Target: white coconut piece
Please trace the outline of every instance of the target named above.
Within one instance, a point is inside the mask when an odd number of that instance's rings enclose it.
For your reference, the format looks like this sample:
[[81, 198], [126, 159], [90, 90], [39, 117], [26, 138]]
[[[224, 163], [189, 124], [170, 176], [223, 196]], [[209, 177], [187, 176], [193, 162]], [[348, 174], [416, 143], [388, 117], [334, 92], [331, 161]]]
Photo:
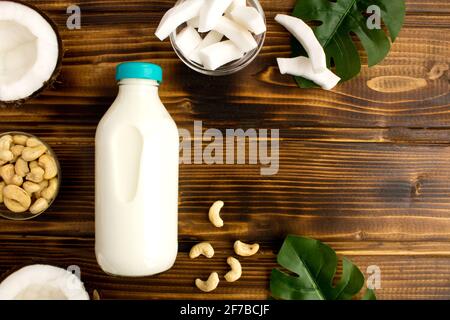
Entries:
[[232, 0], [206, 0], [204, 5], [200, 12], [199, 32], [207, 32], [211, 31], [218, 22], [219, 18], [224, 14], [226, 10], [231, 4]]
[[59, 48], [58, 37], [49, 22], [40, 14], [28, 6], [19, 3], [7, 1], [0, 1], [0, 101], [10, 102], [28, 98], [40, 89], [52, 78], [58, 63], [60, 53]]
[[199, 33], [193, 27], [187, 26], [180, 32], [176, 35], [176, 40], [175, 40], [178, 47], [181, 51], [185, 57], [187, 57], [193, 52], [195, 48], [199, 46], [202, 41], [202, 39]]
[[199, 28], [200, 18], [201, 17], [197, 16], [187, 21], [187, 25], [194, 28], [198, 29]]
[[327, 70], [326, 55], [323, 48], [316, 37], [312, 29], [304, 22], [298, 18], [282, 14], [278, 14], [275, 18], [275, 20], [289, 31], [302, 45], [308, 54], [315, 72], [319, 72]]
[[246, 29], [235, 22], [231, 20], [225, 16], [223, 16], [218, 19], [218, 22], [214, 28], [214, 30], [222, 34], [230, 40], [234, 42], [235, 45], [239, 48], [245, 53], [249, 52], [253, 50], [258, 46], [256, 41], [252, 34]]
[[255, 35], [259, 35], [267, 31], [266, 25], [264, 19], [257, 10], [253, 7], [238, 7], [230, 12], [230, 17], [236, 22], [247, 29], [255, 34]]
[[229, 7], [227, 8], [226, 12], [227, 16], [229, 14], [235, 9], [239, 7], [246, 7], [247, 5], [247, 1], [245, 0], [233, 0]]
[[290, 75], [303, 77], [310, 80], [314, 82], [326, 90], [330, 90], [338, 84], [341, 79], [331, 71], [328, 68], [321, 72], [315, 72], [313, 68], [311, 59], [301, 56], [294, 58], [278, 58], [277, 60], [278, 64], [281, 74], [290, 74]]
[[177, 27], [191, 19], [199, 15], [201, 9], [204, 4], [205, 0], [188, 0], [176, 6], [167, 11], [161, 20], [155, 34], [161, 41], [167, 38]]
[[193, 61], [199, 64], [202, 64], [199, 54], [200, 51], [205, 48], [219, 42], [223, 39], [224, 36], [216, 31], [213, 30], [208, 33], [202, 41], [189, 56], [188, 58]]
[[89, 300], [89, 296], [79, 278], [69, 271], [59, 268], [47, 265], [32, 265], [23, 268], [7, 277], [0, 285], [0, 300]]
[[201, 61], [205, 68], [211, 70], [215, 70], [224, 65], [235, 60], [242, 58], [244, 54], [231, 40], [226, 40], [212, 45], [200, 50], [199, 54]]

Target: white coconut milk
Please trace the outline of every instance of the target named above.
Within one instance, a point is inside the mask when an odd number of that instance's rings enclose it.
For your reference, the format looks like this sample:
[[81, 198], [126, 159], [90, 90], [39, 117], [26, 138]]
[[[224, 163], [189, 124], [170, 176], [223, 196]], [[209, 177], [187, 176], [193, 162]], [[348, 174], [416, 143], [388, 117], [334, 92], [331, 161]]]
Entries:
[[163, 272], [171, 268], [175, 261], [178, 247], [177, 239], [179, 140], [179, 134], [175, 123], [159, 99], [157, 81], [140, 79], [124, 79], [119, 82], [119, 95], [99, 124], [96, 135], [96, 218], [95, 225], [97, 261], [103, 270], [109, 274], [124, 276], [147, 276]]

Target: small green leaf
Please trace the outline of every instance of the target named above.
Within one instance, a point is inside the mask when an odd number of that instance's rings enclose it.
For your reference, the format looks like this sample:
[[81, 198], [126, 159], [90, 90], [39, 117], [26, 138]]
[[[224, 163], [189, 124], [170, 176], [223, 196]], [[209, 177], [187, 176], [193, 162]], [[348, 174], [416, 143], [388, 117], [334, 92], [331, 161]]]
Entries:
[[375, 294], [373, 290], [368, 289], [365, 294], [363, 298], [361, 299], [364, 300], [376, 300], [376, 298]]
[[[376, 65], [386, 57], [390, 50], [391, 44], [397, 37], [404, 23], [405, 11], [405, 0], [338, 0], [334, 2], [329, 0], [298, 0], [294, 10], [293, 15], [307, 22], [318, 22], [321, 24], [314, 28], [314, 32], [324, 49], [327, 56], [329, 66], [335, 66], [337, 75], [344, 81], [351, 79], [359, 74], [361, 67], [361, 63], [358, 50], [352, 38], [352, 34], [356, 35], [367, 53], [369, 66]], [[381, 19], [389, 31], [390, 39], [382, 29], [369, 29], [367, 25], [367, 8], [372, 5], [379, 6], [381, 13]], [[311, 82], [300, 77], [295, 78], [300, 87], [315, 87]], [[298, 43], [292, 47], [295, 55], [306, 55]]]
[[[272, 296], [277, 299], [292, 300], [350, 300], [359, 293], [364, 285], [364, 277], [359, 268], [346, 258], [343, 259], [343, 271], [342, 276], [338, 283], [334, 286], [333, 281], [335, 277], [338, 261], [335, 251], [328, 246], [316, 240], [294, 236], [287, 237], [278, 255], [278, 263], [283, 267], [298, 276], [292, 276], [280, 270], [276, 269], [272, 270], [270, 285]], [[367, 290], [365, 299], [375, 299], [375, 295], [373, 291]]]

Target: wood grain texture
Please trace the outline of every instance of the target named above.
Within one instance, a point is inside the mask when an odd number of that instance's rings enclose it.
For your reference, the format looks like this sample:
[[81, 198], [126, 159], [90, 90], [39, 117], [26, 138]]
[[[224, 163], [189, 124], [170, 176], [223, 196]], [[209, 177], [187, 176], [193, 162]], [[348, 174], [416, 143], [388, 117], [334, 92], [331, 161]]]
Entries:
[[[48, 263], [66, 267], [73, 264], [81, 266], [83, 280], [91, 294], [95, 288], [103, 299], [265, 299], [269, 297], [268, 284], [271, 269], [276, 266], [276, 253], [288, 233], [314, 237], [327, 242], [341, 254], [346, 255], [365, 271], [368, 265], [379, 265], [382, 271], [382, 289], [376, 292], [380, 299], [450, 299], [450, 115], [448, 70], [433, 81], [428, 74], [435, 65], [450, 65], [450, 2], [443, 0], [407, 0], [407, 18], [403, 29], [389, 56], [378, 66], [371, 68], [364, 67], [359, 77], [339, 86], [331, 92], [298, 89], [291, 78], [279, 75], [274, 58], [290, 55], [289, 34], [272, 20], [276, 13], [289, 13], [295, 1], [262, 0], [268, 21], [267, 41], [258, 59], [242, 72], [228, 77], [212, 78], [194, 73], [179, 61], [168, 42], [159, 41], [152, 35], [164, 11], [173, 6], [173, 1], [131, 0], [79, 1], [82, 12], [82, 29], [70, 31], [65, 26], [69, 1], [31, 1], [46, 12], [58, 25], [66, 49], [62, 72], [54, 88], [21, 107], [0, 109], [0, 131], [21, 130], [35, 134], [48, 142], [59, 156], [63, 172], [63, 185], [59, 196], [53, 207], [38, 219], [27, 222], [0, 221], [0, 273], [8, 272], [29, 263]], [[271, 177], [260, 177], [260, 166], [232, 166], [182, 165], [180, 175], [180, 252], [175, 267], [169, 272], [155, 277], [132, 279], [109, 277], [98, 268], [94, 254], [94, 137], [97, 124], [115, 97], [114, 67], [117, 63], [129, 60], [150, 61], [161, 64], [165, 72], [165, 81], [161, 89], [162, 100], [179, 126], [192, 131], [194, 121], [201, 120], [205, 129], [250, 128], [280, 129], [280, 173]], [[226, 260], [236, 239], [259, 242], [262, 246], [261, 254], [243, 260], [244, 276], [236, 285], [223, 284], [213, 293], [205, 296], [192, 286], [196, 277], [206, 277], [211, 271], [226, 272]], [[217, 257], [209, 263], [188, 260], [187, 251], [199, 240], [210, 240], [216, 248]], [[208, 206], [218, 198], [226, 202], [223, 213], [227, 225], [222, 229], [213, 229], [207, 219]]]

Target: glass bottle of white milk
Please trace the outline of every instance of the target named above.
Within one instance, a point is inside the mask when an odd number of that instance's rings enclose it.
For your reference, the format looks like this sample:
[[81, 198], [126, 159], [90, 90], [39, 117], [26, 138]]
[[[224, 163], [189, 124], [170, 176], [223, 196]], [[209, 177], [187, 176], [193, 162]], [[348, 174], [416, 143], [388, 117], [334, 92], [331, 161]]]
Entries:
[[162, 70], [159, 66], [149, 63], [129, 62], [118, 65], [116, 77], [119, 85], [118, 96], [99, 124], [96, 133], [95, 244], [97, 261], [105, 272], [113, 275], [135, 277], [152, 275], [166, 271], [172, 267], [176, 259], [178, 247], [178, 180], [179, 158], [179, 134], [175, 123], [159, 98], [158, 87], [162, 80]]

